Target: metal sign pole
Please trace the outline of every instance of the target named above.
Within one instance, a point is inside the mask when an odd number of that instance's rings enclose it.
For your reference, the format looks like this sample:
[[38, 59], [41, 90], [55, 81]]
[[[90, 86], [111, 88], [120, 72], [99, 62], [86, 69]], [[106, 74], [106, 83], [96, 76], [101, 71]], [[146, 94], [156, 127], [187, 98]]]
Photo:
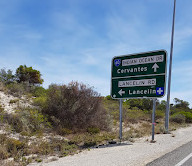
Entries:
[[153, 106], [152, 119], [152, 141], [154, 141], [155, 125], [155, 118], [156, 104], [156, 99], [153, 99]]
[[119, 102], [119, 112], [120, 110], [119, 118], [120, 122], [119, 131], [119, 137], [121, 143], [122, 137], [122, 101], [124, 100], [120, 99]]
[[170, 102], [170, 93], [171, 83], [171, 79], [172, 63], [173, 47], [174, 33], [175, 17], [176, 4], [176, 0], [174, 0], [174, 4], [173, 17], [172, 30], [171, 45], [170, 57], [169, 70], [168, 86], [167, 101], [166, 109], [165, 124], [165, 131], [168, 135], [169, 131], [169, 118]]

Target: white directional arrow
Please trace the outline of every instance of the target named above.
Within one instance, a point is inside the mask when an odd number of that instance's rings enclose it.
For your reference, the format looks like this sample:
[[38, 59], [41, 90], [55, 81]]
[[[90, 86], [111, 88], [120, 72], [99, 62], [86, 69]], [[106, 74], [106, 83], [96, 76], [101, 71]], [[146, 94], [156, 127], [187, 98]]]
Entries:
[[118, 92], [121, 97], [123, 93], [124, 94], [125, 94], [125, 90], [124, 92], [122, 89]]
[[157, 72], [157, 68], [159, 68], [159, 66], [155, 63], [152, 68], [153, 70], [154, 68], [154, 72]]

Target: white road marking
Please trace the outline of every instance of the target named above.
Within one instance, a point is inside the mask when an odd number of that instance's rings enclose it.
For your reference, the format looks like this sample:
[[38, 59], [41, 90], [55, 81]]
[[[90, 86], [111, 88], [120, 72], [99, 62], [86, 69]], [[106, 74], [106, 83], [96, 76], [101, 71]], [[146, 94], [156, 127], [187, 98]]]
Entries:
[[192, 153], [190, 153], [187, 157], [182, 160], [177, 164], [174, 166], [180, 166], [186, 162], [186, 161], [192, 157]]

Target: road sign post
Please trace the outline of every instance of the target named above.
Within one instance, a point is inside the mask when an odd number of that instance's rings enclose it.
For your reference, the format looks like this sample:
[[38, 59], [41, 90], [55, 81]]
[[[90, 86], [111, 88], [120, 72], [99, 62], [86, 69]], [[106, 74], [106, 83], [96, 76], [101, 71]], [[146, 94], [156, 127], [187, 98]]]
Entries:
[[119, 134], [120, 144], [122, 140], [122, 102], [123, 102], [121, 98], [119, 101], [119, 122], [120, 120], [119, 127]]
[[153, 106], [152, 137], [152, 141], [154, 141], [154, 133], [155, 117], [155, 113], [156, 99], [164, 96], [166, 91], [166, 72], [167, 52], [164, 50], [154, 51], [150, 52], [135, 54], [128, 55], [115, 57], [112, 59], [111, 82], [111, 97], [114, 99], [119, 99], [120, 103], [120, 124], [119, 137], [121, 142], [122, 136], [122, 99], [133, 98], [153, 98]]
[[153, 99], [153, 106], [152, 119], [152, 143], [154, 141], [155, 127], [155, 118], [156, 104], [156, 99]]
[[142, 97], [153, 98], [157, 98], [162, 97], [165, 95], [166, 81], [166, 65], [167, 55], [166, 51], [162, 50], [158, 50], [160, 51], [155, 51], [151, 52], [135, 54], [116, 57], [115, 56], [112, 60], [112, 64], [111, 83], [111, 97], [114, 99], [139, 98], [144, 98]]

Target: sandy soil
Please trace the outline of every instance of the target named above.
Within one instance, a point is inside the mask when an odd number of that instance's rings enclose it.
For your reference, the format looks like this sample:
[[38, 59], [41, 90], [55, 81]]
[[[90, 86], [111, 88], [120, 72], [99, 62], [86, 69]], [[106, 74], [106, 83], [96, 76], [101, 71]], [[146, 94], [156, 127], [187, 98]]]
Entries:
[[[156, 135], [155, 136], [156, 143], [151, 143], [146, 140], [151, 140], [151, 137], [147, 137], [136, 140], [136, 142], [132, 143], [124, 143], [121, 145], [115, 145], [108, 147], [104, 147], [92, 149], [89, 151], [87, 150], [81, 153], [71, 156], [60, 158], [59, 160], [48, 163], [42, 163], [38, 165], [47, 166], [142, 166], [167, 153], [188, 142], [192, 140], [192, 125], [191, 127], [183, 128], [166, 135], [162, 134]], [[34, 164], [29, 164], [32, 165]]]
[[18, 98], [11, 96], [13, 95], [6, 95], [4, 92], [0, 91], [0, 103], [4, 109], [5, 112], [9, 113], [13, 113], [15, 109], [17, 106], [17, 104], [16, 103], [10, 104], [11, 99], [12, 100], [16, 100]]
[[[0, 92], [0, 104], [4, 109], [5, 112], [9, 114], [14, 113], [16, 109], [16, 108], [21, 107], [26, 107], [24, 108], [31, 107], [32, 107], [31, 102], [32, 104], [32, 101], [26, 98], [28, 97], [24, 96], [20, 97], [22, 98], [15, 97], [11, 95], [8, 95], [1, 91]], [[18, 101], [14, 103], [10, 103], [11, 100], [15, 100]]]

